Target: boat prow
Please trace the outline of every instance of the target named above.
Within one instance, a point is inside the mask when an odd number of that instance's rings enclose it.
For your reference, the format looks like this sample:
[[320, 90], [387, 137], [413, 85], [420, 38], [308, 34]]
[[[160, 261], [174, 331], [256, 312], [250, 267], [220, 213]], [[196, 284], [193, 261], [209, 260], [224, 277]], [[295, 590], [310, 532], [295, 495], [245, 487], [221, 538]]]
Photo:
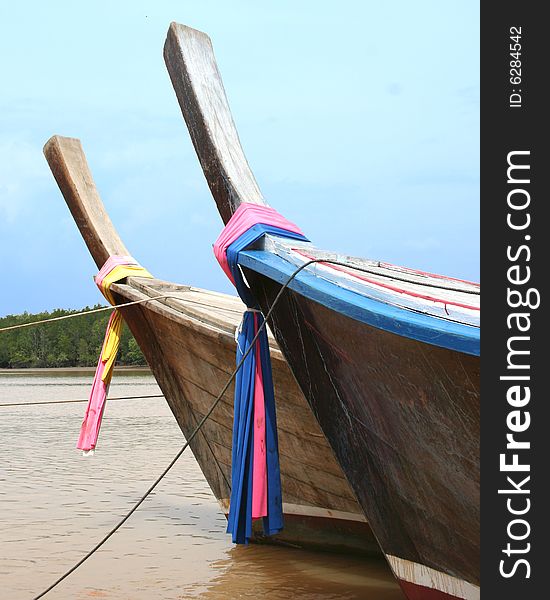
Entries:
[[[479, 285], [373, 261], [339, 256], [319, 250], [313, 244], [267, 235], [239, 253], [237, 261], [265, 315], [284, 286], [288, 285], [272, 314], [271, 326], [277, 341], [352, 487], [395, 574], [409, 600], [462, 598], [472, 600], [479, 595]], [[209, 38], [201, 32], [173, 23], [168, 32], [164, 53], [167, 68], [205, 176], [224, 223], [244, 204], [265, 204], [239, 141]], [[316, 260], [296, 275], [297, 266]]]
[[[244, 306], [237, 297], [155, 279], [130, 277], [111, 286], [118, 304], [133, 301], [142, 303], [120, 309], [147, 361], [184, 435], [189, 436], [207, 411], [233, 371], [235, 363], [235, 330], [240, 322]], [[273, 338], [270, 338], [278, 415], [285, 528], [275, 541], [300, 546], [378, 554], [379, 549], [364, 515], [325, 438]], [[79, 140], [54, 135], [43, 149], [47, 160], [85, 242], [99, 269], [110, 256], [129, 254], [109, 218], [98, 193]], [[223, 511], [227, 514], [230, 491], [231, 445], [233, 410], [233, 386], [231, 386], [211, 417], [191, 443], [191, 449]]]

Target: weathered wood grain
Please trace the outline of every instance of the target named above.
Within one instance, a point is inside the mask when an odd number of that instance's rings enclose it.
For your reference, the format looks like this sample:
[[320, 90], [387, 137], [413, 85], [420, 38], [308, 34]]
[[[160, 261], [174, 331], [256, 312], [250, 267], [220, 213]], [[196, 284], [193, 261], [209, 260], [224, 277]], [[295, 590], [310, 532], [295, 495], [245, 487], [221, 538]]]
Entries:
[[[181, 314], [178, 322], [168, 318], [165, 305], [157, 301], [148, 305], [124, 308], [123, 314], [145, 355], [184, 435], [188, 436], [211, 405], [234, 366], [233, 335], [224, 332], [215, 338], [210, 332], [186, 331]], [[274, 376], [281, 460], [281, 476], [284, 502], [303, 506], [306, 512], [309, 507], [317, 507], [333, 511], [342, 511], [362, 515], [354, 495], [314, 417], [299, 390], [284, 361], [278, 360], [274, 367]], [[233, 385], [191, 447], [216, 497], [222, 499], [230, 497], [230, 475], [232, 424], [232, 403]], [[321, 535], [327, 548], [331, 547], [326, 531], [322, 519], [315, 520], [297, 538], [290, 519], [279, 539], [289, 542], [317, 546]], [[373, 553], [374, 538], [363, 529], [361, 535], [350, 537], [350, 550]], [[133, 289], [131, 279], [128, 283], [115, 285], [117, 296], [126, 300], [135, 300], [143, 297], [143, 292]], [[338, 544], [341, 550], [344, 540], [340, 535]], [[297, 406], [296, 399], [302, 397], [302, 406]], [[286, 402], [290, 395], [292, 403]], [[280, 380], [286, 383], [280, 387]]]
[[[379, 329], [330, 308], [287, 289], [273, 313], [271, 328], [360, 502], [386, 554], [433, 570], [440, 578], [455, 577], [469, 584], [475, 592], [479, 579], [479, 358]], [[239, 153], [233, 152], [233, 143], [238, 140], [209, 39], [205, 34], [172, 23], [165, 47], [165, 60], [199, 159], [224, 223], [241, 202], [249, 202], [247, 185], [223, 187], [227, 166], [237, 159], [240, 168], [249, 167], [239, 145]], [[419, 286], [429, 284], [441, 294], [443, 305], [458, 293], [478, 295], [477, 285], [380, 264], [374, 266], [374, 285], [399, 282], [402, 292], [415, 292]], [[245, 268], [246, 278], [265, 315], [271, 307], [282, 285]], [[430, 597], [452, 597], [439, 587]], [[349, 260], [349, 268], [365, 266], [365, 261]], [[478, 309], [467, 301], [464, 310]]]
[[[276, 333], [284, 337], [284, 349], [301, 386], [342, 466], [385, 552], [460, 578], [475, 585], [479, 585], [479, 358], [416, 341], [357, 322], [288, 290], [275, 310]], [[267, 310], [280, 288], [278, 284], [246, 269], [246, 278], [256, 292], [263, 310]]]
[[57, 136], [52, 136], [43, 148], [46, 159], [84, 240], [98, 268], [100, 268], [111, 255], [128, 255], [128, 251], [115, 230], [100, 198], [79, 139]]
[[228, 103], [220, 74], [216, 63], [210, 38], [204, 33], [177, 23], [171, 23], [164, 48], [165, 62], [193, 143], [209, 186], [225, 223], [241, 202], [264, 204], [262, 195], [244, 154]]
[[[118, 304], [170, 294], [170, 297], [120, 309], [140, 347], [184, 435], [188, 437], [212, 404], [235, 367], [234, 331], [241, 319], [242, 303], [235, 297], [153, 279], [129, 278], [110, 287]], [[296, 544], [373, 553], [379, 549], [349, 485], [274, 339], [270, 336], [278, 417], [282, 486], [286, 525], [284, 531], [275, 539]], [[54, 136], [45, 147], [46, 156], [67, 203], [99, 268], [110, 254], [128, 254], [106, 213], [96, 188], [79, 140]], [[217, 499], [224, 505], [230, 496], [232, 420], [233, 416], [232, 385], [210, 418], [189, 446]]]

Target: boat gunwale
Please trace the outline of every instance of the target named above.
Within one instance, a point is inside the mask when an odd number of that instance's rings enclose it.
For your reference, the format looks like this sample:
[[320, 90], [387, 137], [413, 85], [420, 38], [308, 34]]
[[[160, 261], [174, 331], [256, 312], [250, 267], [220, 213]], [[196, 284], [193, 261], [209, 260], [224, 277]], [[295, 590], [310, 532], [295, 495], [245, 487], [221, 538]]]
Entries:
[[[435, 316], [392, 305], [341, 287], [326, 279], [322, 279], [304, 269], [293, 278], [288, 285], [291, 290], [352, 319], [394, 334], [466, 354], [479, 356], [479, 326], [469, 325], [446, 320]], [[241, 250], [238, 261], [240, 265], [284, 285], [295, 270], [294, 265], [269, 250]]]
[[[210, 41], [205, 33], [172, 22], [168, 32], [164, 53], [166, 65], [204, 174], [223, 221], [227, 223], [241, 203], [265, 204], [256, 184], [240, 145]], [[276, 330], [302, 388], [347, 477], [356, 465], [346, 463], [346, 447], [341, 447], [352, 438], [341, 437], [331, 429], [340, 417], [344, 420], [348, 409], [334, 385], [335, 394], [326, 395], [321, 387], [312, 391], [309, 378], [298, 379], [299, 369], [303, 370], [307, 363], [301, 324], [309, 325], [306, 319], [309, 302], [322, 305], [318, 298], [309, 298], [303, 291], [318, 293], [318, 287], [331, 285], [305, 270], [290, 281], [296, 266], [273, 253], [255, 249], [240, 252], [239, 262], [254, 290], [258, 286], [263, 298], [258, 298], [265, 309], [269, 308], [282, 285], [288, 284], [287, 297], [274, 314], [275, 324], [279, 315], [295, 317], [296, 322], [289, 319], [286, 328]], [[422, 344], [448, 348], [452, 354], [443, 352], [450, 360], [463, 361], [461, 353], [479, 355], [479, 326], [460, 324], [425, 314], [385, 304], [386, 310], [405, 315], [414, 323], [424, 320], [438, 326], [437, 330], [423, 329], [432, 335], [432, 340], [424, 340], [395, 331], [395, 337], [411, 337], [419, 343], [411, 345], [412, 349], [422, 348]], [[325, 294], [325, 307], [341, 317], [340, 324], [353, 329], [361, 312], [357, 307], [352, 315], [333, 307], [342, 300]], [[404, 557], [415, 556], [428, 568], [430, 557], [423, 554], [422, 535], [418, 540], [404, 535]], [[322, 352], [319, 348], [313, 355], [318, 358], [318, 374], [327, 376], [320, 381], [329, 385], [336, 370], [327, 368]], [[456, 574], [452, 556], [439, 551], [438, 562], [445, 576]], [[446, 334], [449, 341], [458, 340], [466, 347], [461, 349], [442, 344], [441, 340]], [[402, 554], [389, 552], [392, 545], [384, 540], [381, 546], [387, 557]], [[358, 496], [364, 491], [355, 481], [352, 487]], [[368, 325], [381, 333], [385, 328], [374, 322]], [[337, 408], [335, 420], [331, 411], [321, 412], [318, 408]], [[296, 352], [294, 359], [287, 343], [289, 337]], [[309, 277], [316, 281], [307, 286], [300, 281]], [[341, 294], [351, 298], [352, 291], [341, 288]], [[477, 370], [479, 362], [469, 359], [469, 364]], [[374, 532], [377, 537], [385, 530], [376, 526]], [[382, 491], [388, 490], [387, 483], [380, 481]], [[254, 183], [253, 195], [249, 194], [251, 179]], [[340, 330], [332, 330], [333, 337], [338, 338]], [[475, 564], [467, 564], [467, 568], [477, 569]], [[362, 504], [365, 515], [371, 512]], [[348, 302], [347, 307], [354, 308], [354, 302]], [[470, 574], [458, 578], [469, 580]], [[383, 302], [369, 300], [381, 306]], [[453, 333], [441, 331], [441, 326]], [[315, 344], [317, 340], [313, 337], [310, 344]], [[462, 285], [455, 281], [453, 287]], [[276, 283], [271, 287], [268, 280]], [[331, 340], [332, 346], [338, 345]]]
[[[153, 311], [173, 321], [190, 328], [197, 332], [219, 339], [221, 337], [235, 344], [234, 339], [235, 327], [239, 325], [228, 321], [225, 328], [220, 320], [217, 324], [205, 310], [204, 315], [204, 320], [186, 311], [183, 299], [177, 296], [155, 298], [159, 295], [155, 284], [168, 285], [182, 288], [203, 294], [208, 297], [209, 291], [194, 287], [176, 284], [155, 278], [151, 279], [147, 278], [132, 277], [121, 282], [112, 284], [111, 290], [116, 293], [132, 301], [144, 301], [149, 297], [155, 299], [150, 302], [143, 302], [143, 308]], [[273, 359], [286, 362], [272, 334], [268, 332], [271, 354]], [[235, 299], [236, 297], [215, 292], [216, 295]], [[247, 307], [243, 304], [243, 311]], [[200, 309], [194, 309], [198, 313]], [[175, 289], [175, 293], [179, 290]]]

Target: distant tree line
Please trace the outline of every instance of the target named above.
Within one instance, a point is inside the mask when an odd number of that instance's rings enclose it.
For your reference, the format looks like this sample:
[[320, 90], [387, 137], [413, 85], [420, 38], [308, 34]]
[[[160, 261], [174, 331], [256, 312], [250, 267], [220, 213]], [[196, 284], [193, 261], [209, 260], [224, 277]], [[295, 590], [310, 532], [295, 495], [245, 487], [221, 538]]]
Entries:
[[[96, 366], [104, 337], [107, 323], [110, 313], [106, 312], [87, 314], [70, 319], [0, 333], [0, 368], [38, 368]], [[147, 364], [140, 349], [125, 323], [124, 324], [118, 356], [117, 364], [141, 366]], [[0, 328], [33, 321], [72, 314], [82, 311], [57, 309], [51, 312], [43, 312], [35, 314], [25, 313], [18, 315], [10, 315], [0, 318]], [[97, 305], [91, 308], [86, 306], [85, 312], [101, 306]]]

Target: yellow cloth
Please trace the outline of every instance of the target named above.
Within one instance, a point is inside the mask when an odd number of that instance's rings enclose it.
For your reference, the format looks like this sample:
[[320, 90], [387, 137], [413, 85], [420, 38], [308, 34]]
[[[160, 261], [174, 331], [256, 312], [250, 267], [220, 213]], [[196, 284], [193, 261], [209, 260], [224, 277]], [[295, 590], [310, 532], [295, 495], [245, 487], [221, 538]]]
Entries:
[[104, 369], [101, 377], [107, 386], [110, 384], [112, 376], [114, 364], [120, 344], [120, 339], [123, 322], [121, 313], [117, 310], [115, 310], [110, 320], [107, 333], [101, 353], [101, 359], [104, 364]]
[[[113, 368], [119, 347], [123, 321], [120, 311], [115, 310], [109, 322], [106, 335], [101, 353], [101, 359], [104, 364], [104, 369], [102, 375], [102, 379], [108, 386], [112, 378]], [[115, 305], [115, 300], [110, 290], [111, 285], [127, 277], [135, 277], [154, 278], [146, 269], [138, 265], [116, 265], [104, 278], [99, 285], [100, 290], [111, 305]]]
[[153, 278], [153, 276], [144, 268], [138, 265], [117, 265], [107, 274], [101, 283], [100, 289], [111, 305], [115, 305], [115, 301], [110, 291], [110, 286], [115, 283], [127, 277], [138, 277]]
[[[77, 446], [86, 453], [94, 450], [96, 446], [114, 365], [119, 347], [123, 322], [122, 315], [116, 306], [109, 319], [88, 403]], [[151, 274], [136, 263], [132, 257], [114, 255], [109, 257], [95, 278], [96, 283], [103, 294], [111, 305], [115, 305], [115, 299], [110, 290], [112, 284], [128, 277], [141, 277], [152, 278]]]

